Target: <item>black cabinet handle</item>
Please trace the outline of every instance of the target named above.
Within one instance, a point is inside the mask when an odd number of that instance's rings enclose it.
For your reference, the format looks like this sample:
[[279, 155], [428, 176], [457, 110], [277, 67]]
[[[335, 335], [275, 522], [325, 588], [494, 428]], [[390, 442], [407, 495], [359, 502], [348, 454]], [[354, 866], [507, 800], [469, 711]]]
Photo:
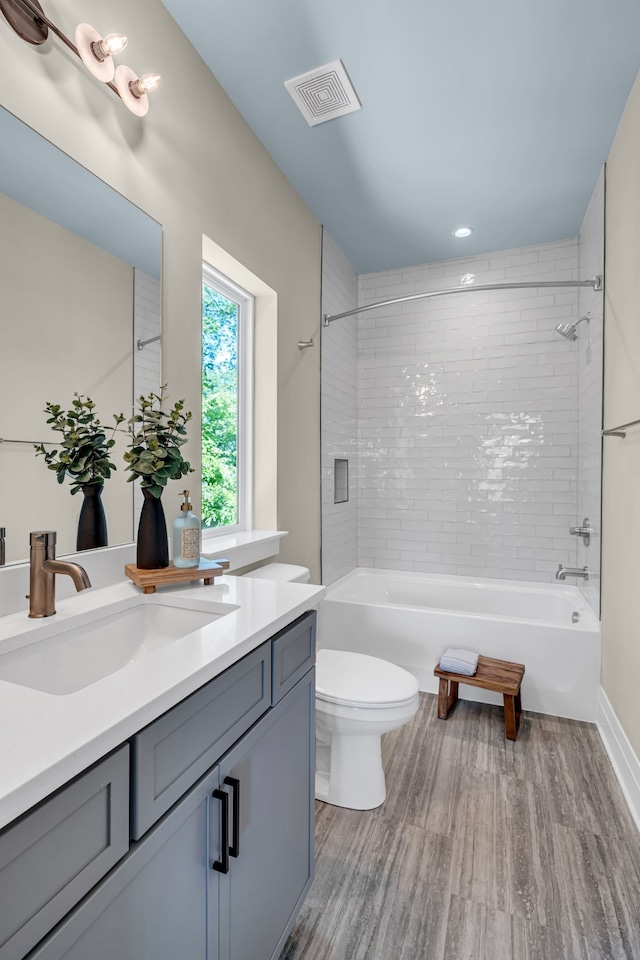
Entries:
[[212, 797], [221, 801], [221, 859], [213, 862], [212, 867], [215, 871], [225, 874], [229, 871], [229, 797], [227, 792], [216, 788], [212, 793]]
[[239, 854], [240, 813], [240, 781], [236, 778], [228, 776], [224, 778], [224, 783], [232, 788], [233, 792], [232, 802], [233, 802], [232, 812], [233, 820], [233, 844], [229, 844], [229, 853], [231, 857], [237, 858]]

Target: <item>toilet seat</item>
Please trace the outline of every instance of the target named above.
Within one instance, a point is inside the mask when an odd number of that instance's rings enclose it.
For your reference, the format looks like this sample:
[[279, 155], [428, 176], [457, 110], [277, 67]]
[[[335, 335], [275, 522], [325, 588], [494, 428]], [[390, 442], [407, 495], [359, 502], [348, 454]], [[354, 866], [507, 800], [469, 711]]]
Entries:
[[367, 655], [338, 650], [321, 649], [317, 651], [316, 664], [316, 699], [329, 704], [360, 709], [400, 707], [414, 700], [417, 696], [419, 687], [418, 680], [405, 670], [392, 663]]

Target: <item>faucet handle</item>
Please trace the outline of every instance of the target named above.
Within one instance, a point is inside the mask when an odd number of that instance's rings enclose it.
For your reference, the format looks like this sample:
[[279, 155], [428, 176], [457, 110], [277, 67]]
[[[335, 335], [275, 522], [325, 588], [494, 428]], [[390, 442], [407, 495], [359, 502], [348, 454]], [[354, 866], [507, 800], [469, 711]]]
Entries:
[[32, 550], [35, 547], [44, 549], [46, 553], [51, 549], [55, 549], [57, 538], [57, 532], [49, 530], [50, 531], [35, 531], [30, 533], [30, 546]]
[[574, 526], [569, 528], [570, 535], [578, 536], [582, 538], [585, 546], [589, 546], [591, 535], [594, 531], [589, 519], [590, 518], [585, 517], [582, 522], [582, 526]]
[[57, 532], [52, 530], [46, 530], [44, 531], [32, 531], [30, 534], [30, 544], [45, 542], [56, 542], [57, 536]]

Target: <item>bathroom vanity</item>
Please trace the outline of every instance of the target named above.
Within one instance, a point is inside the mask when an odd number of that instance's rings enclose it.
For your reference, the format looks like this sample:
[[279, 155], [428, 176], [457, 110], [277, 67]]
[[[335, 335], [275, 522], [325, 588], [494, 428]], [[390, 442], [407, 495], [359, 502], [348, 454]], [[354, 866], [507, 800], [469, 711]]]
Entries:
[[[0, 960], [97, 960], [153, 958], [157, 960], [276, 960], [311, 882], [313, 869], [314, 683], [316, 597], [322, 588], [250, 582], [229, 586], [239, 604], [235, 612], [200, 631], [209, 641], [212, 677], [145, 723], [131, 728], [130, 734], [0, 831]], [[266, 603], [271, 596], [271, 610], [246, 612], [245, 630], [289, 607], [290, 613], [275, 618], [279, 627], [265, 641], [259, 630], [235, 646], [242, 653], [223, 669], [217, 669], [234, 651], [223, 652], [235, 614], [238, 638], [243, 631], [242, 600]], [[42, 704], [59, 713], [66, 697], [40, 694]], [[115, 681], [113, 675], [93, 685], [95, 692]], [[193, 633], [190, 642], [206, 648], [205, 640]], [[1, 682], [3, 692], [15, 685]], [[127, 683], [127, 667], [120, 681]]]

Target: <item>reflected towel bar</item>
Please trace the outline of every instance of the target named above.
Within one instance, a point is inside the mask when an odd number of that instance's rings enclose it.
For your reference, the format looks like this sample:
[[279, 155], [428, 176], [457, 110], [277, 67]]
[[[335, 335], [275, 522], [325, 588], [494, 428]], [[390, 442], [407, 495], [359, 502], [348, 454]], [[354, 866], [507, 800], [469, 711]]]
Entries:
[[55, 446], [56, 442], [48, 441], [41, 443], [33, 441], [20, 440], [16, 439], [0, 438], [0, 444], [8, 443], [9, 444], [25, 444], [34, 446], [47, 445], [51, 445]]
[[636, 419], [636, 420], [626, 423], [614, 428], [606, 429], [602, 431], [602, 436], [615, 436], [623, 438], [626, 438], [626, 430], [631, 427], [640, 424], [640, 419]]
[[144, 339], [137, 339], [137, 350], [139, 351], [143, 349], [147, 345], [153, 343], [162, 339], [162, 335], [158, 335], [151, 338], [143, 340]]

